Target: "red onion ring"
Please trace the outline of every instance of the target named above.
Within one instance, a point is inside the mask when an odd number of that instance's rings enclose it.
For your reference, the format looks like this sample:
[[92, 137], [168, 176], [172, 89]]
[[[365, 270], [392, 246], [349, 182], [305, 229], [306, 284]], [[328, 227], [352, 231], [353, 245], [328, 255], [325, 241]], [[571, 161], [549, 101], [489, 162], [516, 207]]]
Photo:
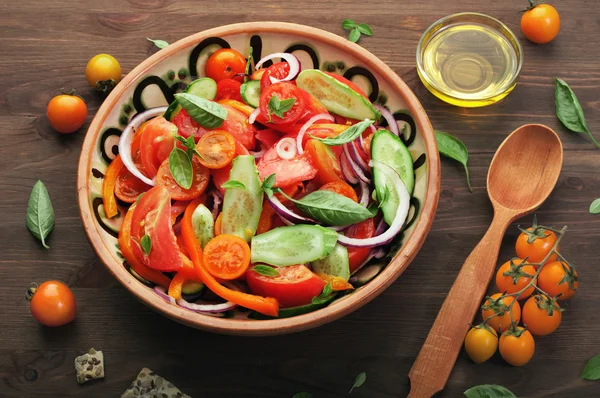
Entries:
[[282, 215], [278, 214], [278, 217], [281, 219], [282, 223], [286, 225], [287, 226], [291, 226], [296, 225], [296, 224], [288, 220], [284, 217]]
[[213, 202], [212, 213], [211, 211], [214, 221], [218, 216], [220, 208], [220, 204], [222, 203], [222, 197], [218, 191], [217, 190], [213, 190], [212, 192], [211, 190], [211, 195], [213, 198]]
[[397, 136], [399, 136], [400, 133], [398, 125], [392, 113], [382, 106], [378, 105], [374, 105], [374, 106], [381, 114], [386, 121], [387, 121], [390, 132], [391, 132]]
[[194, 312], [203, 313], [219, 313], [231, 310], [237, 307], [238, 305], [229, 301], [223, 303], [215, 304], [203, 304], [191, 303], [182, 298], [176, 300], [177, 305], [183, 308], [190, 310]]
[[314, 116], [307, 121], [301, 128], [296, 138], [297, 150], [298, 154], [303, 154], [303, 147], [302, 147], [304, 135], [305, 135], [311, 125], [320, 120], [327, 120], [332, 122], [336, 119], [333, 116], [327, 113], [323, 113]]
[[271, 195], [268, 199], [269, 202], [274, 211], [281, 217], [287, 221], [291, 222], [292, 224], [305, 223], [313, 224], [317, 223], [313, 220], [297, 214], [293, 212], [283, 205], [275, 195]]
[[367, 207], [368, 207], [370, 196], [370, 192], [369, 185], [361, 180], [360, 182], [361, 194], [360, 200], [359, 202], [362, 206]]
[[249, 124], [253, 124], [256, 120], [257, 117], [260, 113], [260, 108], [256, 108], [249, 116], [248, 121]]
[[348, 149], [348, 143], [347, 143], [343, 145], [343, 150], [349, 165], [350, 165], [352, 170], [357, 177], [361, 180], [366, 183], [371, 183], [371, 181], [365, 174], [359, 165], [355, 163], [351, 157], [351, 156]]
[[359, 180], [354, 173], [344, 152], [343, 154], [342, 152], [340, 162], [341, 166], [341, 170], [344, 177], [350, 184], [355, 184], [359, 183]]
[[288, 137], [280, 140], [276, 145], [276, 151], [278, 155], [281, 159], [290, 160], [296, 157], [297, 152], [296, 147], [296, 141], [292, 137]]
[[346, 144], [349, 147], [350, 159], [360, 166], [360, 167], [365, 174], [368, 175], [370, 174], [370, 169], [365, 161], [360, 154], [355, 142], [350, 142]]
[[282, 58], [289, 64], [290, 68], [288, 75], [281, 79], [279, 79], [269, 76], [271, 83], [274, 84], [280, 82], [293, 80], [299, 74], [300, 70], [300, 62], [297, 57], [292, 54], [288, 53], [274, 53], [264, 57], [255, 64], [255, 69], [259, 69], [266, 61], [271, 60], [275, 58]]
[[267, 151], [263, 148], [260, 149], [262, 150], [255, 152], [257, 151], [250, 151], [250, 153], [256, 160], [260, 160], [265, 153]]
[[155, 186], [155, 179], [150, 179], [147, 177], [138, 169], [133, 161], [131, 151], [131, 146], [135, 132], [142, 123], [156, 116], [163, 114], [167, 110], [167, 106], [151, 108], [135, 115], [124, 129], [119, 139], [118, 150], [124, 165], [133, 175], [148, 185]]
[[407, 218], [410, 206], [410, 196], [402, 180], [397, 172], [393, 168], [386, 164], [372, 159], [369, 165], [372, 167], [380, 167], [382, 171], [386, 172], [392, 181], [390, 185], [395, 189], [398, 196], [400, 204], [393, 221], [389, 228], [381, 234], [371, 238], [361, 239], [347, 237], [341, 234], [338, 235], [338, 242], [343, 245], [349, 247], [355, 247], [362, 248], [379, 246], [388, 244], [401, 230]]
[[157, 286], [154, 287], [154, 291], [158, 296], [162, 298], [166, 301], [170, 303], [175, 305], [176, 304], [176, 300], [172, 297], [167, 294], [165, 289], [162, 287], [157, 285]]

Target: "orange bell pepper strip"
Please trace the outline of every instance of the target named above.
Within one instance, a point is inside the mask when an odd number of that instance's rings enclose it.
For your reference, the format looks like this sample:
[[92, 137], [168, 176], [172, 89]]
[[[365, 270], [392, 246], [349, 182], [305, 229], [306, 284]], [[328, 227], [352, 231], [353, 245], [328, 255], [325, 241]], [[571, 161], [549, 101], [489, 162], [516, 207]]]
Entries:
[[268, 202], [264, 203], [256, 232], [256, 236], [257, 235], [267, 232], [272, 229], [273, 223], [273, 217], [276, 213], [275, 212]]
[[129, 209], [125, 217], [120, 230], [118, 239], [120, 250], [126, 261], [137, 274], [146, 279], [166, 289], [168, 289], [171, 282], [167, 276], [160, 272], [152, 269], [148, 267], [135, 256], [131, 246], [131, 224], [133, 212], [135, 205], [134, 203]]
[[317, 276], [327, 283], [331, 283], [332, 291], [341, 291], [345, 290], [354, 289], [354, 286], [341, 277], [330, 275], [322, 273], [316, 273]]
[[182, 298], [182, 291], [183, 285], [187, 279], [183, 272], [178, 272], [171, 281], [168, 290], [168, 295], [177, 300]]
[[117, 178], [124, 165], [119, 155], [118, 154], [109, 165], [106, 170], [103, 181], [102, 193], [104, 212], [108, 218], [112, 218], [118, 214], [117, 202], [114, 194]]
[[182, 237], [195, 268], [197, 277], [213, 292], [224, 299], [249, 309], [271, 316], [277, 316], [279, 311], [279, 304], [277, 300], [273, 298], [254, 295], [230, 289], [222, 285], [208, 272], [203, 263], [203, 252], [199, 243], [195, 236], [191, 220], [193, 212], [200, 202], [196, 200], [186, 209], [181, 225], [182, 229]]
[[248, 117], [250, 116], [250, 115], [255, 109], [250, 106], [236, 100], [227, 99], [223, 99], [216, 102], [222, 105], [227, 105], [243, 113]]
[[214, 235], [217, 236], [221, 235], [222, 233], [222, 213], [218, 213], [220, 214], [218, 215], [214, 225]]

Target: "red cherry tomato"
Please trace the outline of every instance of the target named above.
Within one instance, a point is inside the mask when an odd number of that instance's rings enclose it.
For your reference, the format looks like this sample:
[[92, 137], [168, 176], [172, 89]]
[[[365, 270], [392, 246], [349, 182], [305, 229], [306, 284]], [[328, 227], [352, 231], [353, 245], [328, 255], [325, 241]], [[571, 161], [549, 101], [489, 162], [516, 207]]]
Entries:
[[230, 79], [232, 78], [241, 82], [243, 81], [243, 76], [236, 76], [245, 72], [247, 62], [244, 56], [236, 50], [223, 48], [216, 51], [208, 59], [205, 68], [206, 76], [211, 78], [217, 82], [224, 79]]
[[[286, 62], [278, 62], [265, 69], [259, 69], [265, 71], [261, 74], [260, 81], [260, 87], [262, 92], [268, 87], [272, 85], [270, 78], [271, 77], [278, 79], [282, 79], [289, 75], [289, 64]], [[295, 84], [295, 82], [291, 81], [290, 84]]]
[[51, 127], [59, 133], [66, 134], [72, 133], [78, 130], [85, 122], [88, 112], [87, 106], [81, 97], [69, 94], [62, 94], [52, 98], [47, 107], [47, 116]]
[[241, 84], [239, 81], [232, 79], [224, 79], [217, 82], [217, 93], [215, 99], [215, 101], [226, 99], [236, 100], [242, 102], [243, 100], [240, 93]]
[[[306, 111], [306, 99], [303, 90], [290, 83], [283, 82], [274, 84], [268, 87], [261, 93], [260, 100], [260, 105], [261, 115], [265, 118], [272, 124], [292, 124], [296, 122], [303, 116]], [[293, 100], [293, 105], [289, 108], [281, 108], [279, 116], [277, 110], [272, 108], [271, 103], [271, 98], [276, 96], [282, 105], [286, 100]]]

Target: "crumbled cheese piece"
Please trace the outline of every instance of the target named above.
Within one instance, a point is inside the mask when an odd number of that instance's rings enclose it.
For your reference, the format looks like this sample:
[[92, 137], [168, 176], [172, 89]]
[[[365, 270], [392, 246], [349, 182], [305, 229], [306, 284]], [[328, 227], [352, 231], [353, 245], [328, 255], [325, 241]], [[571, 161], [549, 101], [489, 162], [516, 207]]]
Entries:
[[136, 380], [133, 381], [131, 385], [121, 396], [121, 398], [191, 398], [191, 397], [183, 393], [171, 383], [147, 368], [143, 368], [138, 375]]
[[104, 378], [104, 360], [102, 351], [97, 351], [92, 348], [85, 354], [76, 358], [74, 362], [77, 376], [77, 383], [82, 384], [90, 380]]

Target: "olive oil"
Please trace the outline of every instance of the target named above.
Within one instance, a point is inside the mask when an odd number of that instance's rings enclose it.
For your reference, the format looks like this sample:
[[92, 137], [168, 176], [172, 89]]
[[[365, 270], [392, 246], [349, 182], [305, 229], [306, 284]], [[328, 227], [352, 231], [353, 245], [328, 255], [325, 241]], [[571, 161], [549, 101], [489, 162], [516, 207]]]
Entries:
[[432, 33], [422, 53], [422, 67], [423, 71], [419, 70], [421, 79], [430, 91], [441, 99], [455, 105], [469, 107], [475, 107], [488, 105], [498, 101], [506, 96], [516, 86], [516, 78], [520, 70], [519, 59], [520, 54], [516, 54], [515, 47], [506, 36], [489, 26], [469, 22], [448, 25]]

